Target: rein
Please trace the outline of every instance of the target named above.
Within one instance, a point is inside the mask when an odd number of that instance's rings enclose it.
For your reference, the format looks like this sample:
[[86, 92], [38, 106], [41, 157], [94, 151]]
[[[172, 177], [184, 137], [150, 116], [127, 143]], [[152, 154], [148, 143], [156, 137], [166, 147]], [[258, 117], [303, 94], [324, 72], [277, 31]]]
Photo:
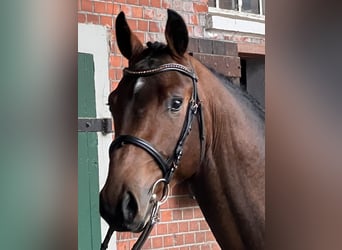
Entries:
[[[145, 77], [168, 71], [176, 71], [185, 75], [191, 78], [193, 84], [192, 95], [188, 105], [185, 120], [180, 135], [173, 152], [172, 156], [166, 159], [148, 142], [140, 138], [130, 135], [119, 135], [111, 144], [109, 150], [110, 153], [126, 144], [131, 144], [141, 148], [147, 152], [155, 161], [158, 165], [163, 174], [163, 178], [156, 181], [151, 188], [152, 199], [149, 201], [153, 204], [150, 218], [142, 233], [132, 249], [137, 250], [141, 248], [146, 240], [153, 227], [159, 220], [159, 207], [167, 200], [169, 193], [169, 184], [175, 171], [178, 167], [180, 161], [183, 154], [183, 148], [185, 141], [191, 130], [194, 117], [197, 116], [199, 128], [201, 147], [201, 154], [200, 161], [202, 161], [204, 148], [204, 127], [201, 103], [198, 96], [197, 84], [198, 78], [194, 72], [181, 64], [173, 63], [167, 63], [153, 69], [138, 71], [134, 71], [127, 68], [124, 69], [124, 75], [127, 75], [137, 77]], [[101, 250], [107, 249], [109, 240], [114, 230], [110, 227], [107, 233], [104, 241], [101, 245]], [[161, 183], [164, 184], [163, 194], [159, 201], [157, 199], [157, 195], [154, 193], [157, 185]]]

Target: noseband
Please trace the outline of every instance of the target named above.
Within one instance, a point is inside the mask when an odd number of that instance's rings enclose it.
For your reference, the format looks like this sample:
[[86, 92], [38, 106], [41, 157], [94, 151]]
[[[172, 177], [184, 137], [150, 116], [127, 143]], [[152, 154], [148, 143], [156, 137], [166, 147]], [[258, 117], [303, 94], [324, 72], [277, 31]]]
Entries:
[[[163, 182], [165, 185], [161, 201], [154, 202], [150, 223], [145, 227], [144, 231], [132, 249], [140, 249], [144, 243], [153, 226], [157, 221], [159, 219], [157, 214], [162, 201], [165, 202], [167, 198], [166, 189], [168, 190], [168, 185], [172, 177], [180, 162], [183, 152], [184, 143], [192, 128], [192, 123], [195, 116], [196, 116], [198, 120], [201, 151], [200, 161], [202, 162], [204, 146], [204, 127], [201, 103], [198, 96], [197, 84], [198, 78], [194, 72], [181, 64], [173, 63], [167, 63], [153, 69], [148, 70], [134, 71], [127, 68], [124, 69], [124, 76], [145, 77], [169, 71], [175, 71], [191, 78], [193, 84], [192, 95], [188, 105], [185, 120], [178, 140], [171, 156], [166, 160], [150, 143], [143, 139], [130, 135], [120, 135], [111, 143], [109, 151], [110, 153], [126, 144], [131, 144], [145, 150], [156, 162], [163, 174], [163, 178], [157, 181], [154, 185], [154, 188], [157, 183]], [[110, 236], [114, 232], [110, 227], [105, 240], [101, 245], [101, 249], [106, 249]]]

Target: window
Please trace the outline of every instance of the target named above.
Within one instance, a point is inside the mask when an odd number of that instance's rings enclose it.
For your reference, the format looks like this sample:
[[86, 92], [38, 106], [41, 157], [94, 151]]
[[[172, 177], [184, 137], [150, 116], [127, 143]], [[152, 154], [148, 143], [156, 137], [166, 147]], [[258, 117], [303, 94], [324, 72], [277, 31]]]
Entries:
[[236, 32], [260, 35], [263, 36], [265, 35], [265, 0], [208, 0], [209, 12], [207, 17], [206, 28], [208, 31], [213, 30], [218, 30], [232, 32]]
[[264, 15], [265, 11], [265, 0], [209, 0], [208, 3], [209, 7], [217, 8], [220, 9], [237, 11], [243, 13], [249, 13], [253, 14]]

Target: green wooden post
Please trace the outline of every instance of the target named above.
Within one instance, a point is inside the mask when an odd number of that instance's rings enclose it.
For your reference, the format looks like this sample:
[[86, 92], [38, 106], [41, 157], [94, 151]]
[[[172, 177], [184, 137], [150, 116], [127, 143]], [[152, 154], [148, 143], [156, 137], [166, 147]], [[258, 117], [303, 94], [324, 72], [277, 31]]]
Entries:
[[[99, 203], [99, 176], [98, 172], [97, 135], [95, 132], [78, 132], [78, 250], [96, 250], [100, 249], [101, 234], [100, 231]], [[79, 53], [78, 56], [78, 116], [84, 118], [96, 117], [95, 94], [93, 56], [89, 54]]]

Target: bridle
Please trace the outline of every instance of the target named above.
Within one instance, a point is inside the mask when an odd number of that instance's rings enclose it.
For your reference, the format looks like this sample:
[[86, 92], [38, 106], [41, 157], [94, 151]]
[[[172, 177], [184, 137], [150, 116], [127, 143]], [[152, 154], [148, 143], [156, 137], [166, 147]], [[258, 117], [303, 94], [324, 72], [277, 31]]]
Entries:
[[[143, 139], [130, 135], [120, 135], [111, 143], [109, 151], [110, 153], [126, 144], [131, 144], [144, 150], [155, 160], [163, 174], [163, 177], [154, 183], [151, 189], [151, 202], [153, 205], [150, 219], [139, 238], [132, 249], [140, 249], [146, 240], [155, 223], [159, 221], [159, 207], [167, 200], [169, 192], [169, 184], [176, 169], [177, 169], [183, 154], [184, 143], [192, 128], [192, 123], [195, 116], [197, 117], [199, 128], [200, 143], [201, 149], [200, 160], [202, 162], [204, 146], [204, 128], [202, 108], [198, 94], [197, 85], [198, 78], [194, 72], [181, 64], [173, 63], [167, 63], [153, 69], [137, 71], [131, 70], [127, 68], [124, 69], [124, 76], [143, 77], [150, 76], [164, 72], [175, 71], [187, 76], [191, 78], [193, 84], [192, 95], [188, 105], [185, 120], [178, 140], [175, 147], [172, 155], [166, 160], [150, 143]], [[109, 240], [114, 231], [110, 226], [104, 241], [101, 245], [101, 250], [107, 249]], [[163, 196], [157, 201], [157, 195], [154, 193], [156, 188], [160, 183], [164, 183]]]

